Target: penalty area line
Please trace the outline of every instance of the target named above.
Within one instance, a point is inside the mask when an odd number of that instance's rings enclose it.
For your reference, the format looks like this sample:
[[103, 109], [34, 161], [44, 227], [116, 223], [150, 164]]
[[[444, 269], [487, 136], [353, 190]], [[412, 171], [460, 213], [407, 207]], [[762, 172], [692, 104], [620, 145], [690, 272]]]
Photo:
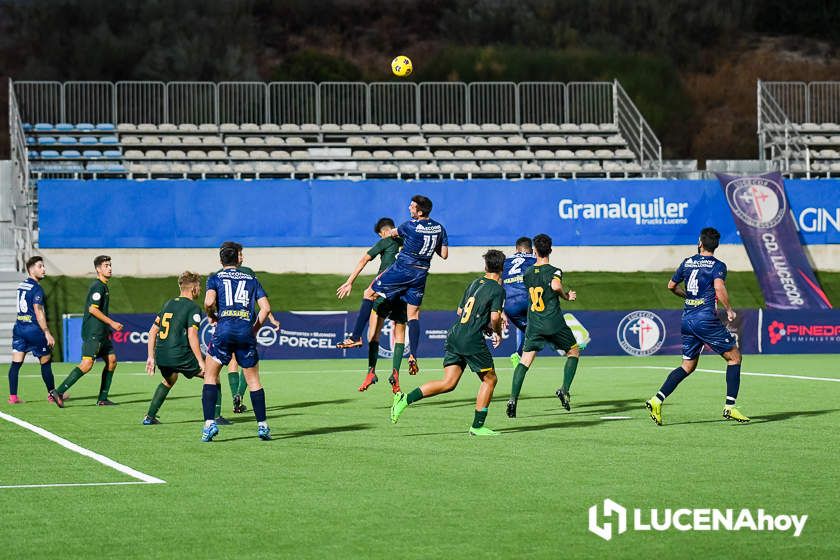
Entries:
[[[756, 372], [748, 372], [742, 371], [740, 375], [751, 376], [792, 379], [818, 381], [840, 382], [840, 378], [804, 376], [789, 374], [780, 374]], [[588, 366], [592, 369], [640, 369], [663, 370], [672, 370], [672, 367], [664, 366]], [[724, 374], [725, 370], [719, 370], [698, 368], [694, 371], [709, 373], [715, 373]]]
[[36, 488], [59, 487], [74, 487], [97, 486], [110, 486], [133, 485], [142, 485], [151, 484], [150, 482], [138, 481], [126, 481], [122, 482], [105, 482], [83, 483], [62, 483], [40, 484], [8, 485], [0, 486], [0, 489]]
[[[8, 414], [0, 412], [0, 418], [31, 431], [69, 450], [92, 459], [104, 465], [135, 479], [140, 482], [118, 483], [110, 483], [110, 485], [125, 484], [164, 484], [166, 481], [144, 473], [115, 461], [107, 457], [80, 446], [47, 430]], [[106, 483], [92, 483], [88, 485], [103, 485]], [[53, 485], [33, 485], [37, 486], [55, 486]]]

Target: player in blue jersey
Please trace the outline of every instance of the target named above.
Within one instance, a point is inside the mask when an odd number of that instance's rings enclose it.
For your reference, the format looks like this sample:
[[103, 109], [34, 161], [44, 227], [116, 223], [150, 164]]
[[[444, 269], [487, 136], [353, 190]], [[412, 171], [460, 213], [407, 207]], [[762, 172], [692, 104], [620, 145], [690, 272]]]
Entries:
[[[698, 246], [698, 253], [687, 258], [682, 262], [667, 286], [676, 295], [685, 299], [681, 328], [683, 361], [681, 366], [672, 371], [659, 390], [645, 405], [656, 425], [662, 425], [662, 403], [676, 389], [677, 385], [695, 370], [703, 347], [706, 343], [727, 361], [726, 378], [727, 388], [723, 418], [747, 423], [749, 419], [734, 407], [739, 390], [740, 380], [741, 355], [734, 337], [724, 326], [718, 317], [716, 302], [724, 307], [729, 322], [734, 321], [735, 313], [730, 304], [725, 284], [727, 269], [725, 264], [714, 257], [714, 251], [719, 246], [720, 234], [715, 228], [705, 228], [701, 231]], [[679, 285], [684, 282], [684, 288]]]
[[217, 383], [222, 366], [227, 365], [235, 355], [239, 365], [243, 367], [255, 416], [258, 423], [258, 437], [263, 440], [271, 440], [270, 432], [266, 419], [265, 394], [260, 382], [259, 373], [256, 334], [263, 325], [271, 311], [269, 300], [261, 285], [254, 275], [238, 268], [241, 246], [233, 242], [224, 242], [220, 248], [220, 259], [223, 269], [207, 278], [205, 310], [210, 321], [216, 325], [212, 340], [208, 348], [208, 358], [206, 365], [202, 401], [205, 422], [201, 440], [208, 443], [219, 432], [214, 416], [218, 393]]
[[509, 325], [512, 325], [521, 332], [520, 339], [516, 352], [510, 355], [510, 359], [514, 368], [519, 364], [525, 339], [524, 335], [527, 324], [527, 312], [530, 304], [528, 291], [523, 282], [523, 273], [536, 263], [536, 257], [533, 253], [532, 240], [528, 237], [521, 237], [516, 241], [515, 252], [512, 256], [505, 259], [502, 278], [502, 282], [506, 297], [505, 301], [504, 314]]
[[[54, 379], [51, 367], [51, 351], [55, 343], [47, 324], [45, 312], [45, 297], [43, 289], [39, 282], [47, 275], [42, 256], [32, 256], [26, 264], [29, 277], [17, 286], [17, 317], [13, 328], [12, 357], [8, 375], [10, 396], [8, 402], [12, 404], [22, 403], [17, 394], [19, 373], [26, 355], [31, 352], [33, 356], [39, 360], [41, 365], [41, 375], [48, 392], [55, 390]], [[52, 402], [52, 395], [47, 398]]]
[[443, 225], [429, 217], [432, 207], [432, 200], [422, 195], [414, 195], [409, 206], [411, 220], [403, 223], [395, 230], [391, 230], [391, 235], [403, 239], [403, 247], [394, 264], [381, 274], [365, 292], [365, 299], [375, 300], [379, 297], [389, 300], [399, 298], [407, 304], [408, 334], [410, 351], [408, 359], [409, 372], [412, 376], [420, 370], [416, 359], [420, 337], [419, 322], [419, 312], [423, 297], [430, 263], [435, 253], [444, 259], [448, 259], [448, 237]]

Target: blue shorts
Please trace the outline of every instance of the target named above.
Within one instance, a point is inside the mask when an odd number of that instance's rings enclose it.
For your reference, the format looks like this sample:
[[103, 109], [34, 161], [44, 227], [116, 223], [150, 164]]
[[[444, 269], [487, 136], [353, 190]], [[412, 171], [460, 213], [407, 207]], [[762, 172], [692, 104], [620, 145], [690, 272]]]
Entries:
[[403, 266], [398, 259], [372, 283], [372, 288], [375, 293], [389, 300], [399, 298], [409, 305], [420, 306], [423, 298], [428, 270], [409, 266]]
[[208, 347], [207, 354], [221, 364], [226, 366], [230, 363], [232, 356], [236, 356], [237, 364], [243, 368], [248, 368], [255, 367], [259, 361], [256, 338], [253, 334], [245, 336], [234, 333], [226, 332], [219, 332], [218, 326]]
[[704, 317], [691, 319], [683, 319], [681, 329], [683, 358], [689, 360], [696, 359], [701, 352], [704, 344], [708, 344], [715, 353], [722, 354], [736, 346], [735, 337], [726, 329], [718, 318]]
[[518, 329], [524, 332], [527, 326], [527, 314], [529, 303], [527, 299], [518, 298], [513, 300], [507, 300], [505, 303], [504, 311], [508, 318], [510, 323]]
[[51, 353], [50, 349], [43, 331], [39, 329], [32, 329], [28, 332], [23, 330], [19, 331], [16, 328], [13, 333], [12, 347], [15, 352], [31, 353], [35, 358], [40, 358]]

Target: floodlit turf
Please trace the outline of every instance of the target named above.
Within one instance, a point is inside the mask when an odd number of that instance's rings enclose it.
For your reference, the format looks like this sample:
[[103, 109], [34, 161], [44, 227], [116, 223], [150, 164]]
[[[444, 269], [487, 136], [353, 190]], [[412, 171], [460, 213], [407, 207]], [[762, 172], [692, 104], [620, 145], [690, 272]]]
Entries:
[[[237, 421], [210, 444], [200, 444], [200, 381], [180, 380], [161, 410], [162, 426], [139, 425], [157, 380], [141, 374], [142, 364], [121, 364], [111, 390], [118, 407], [95, 408], [98, 376], [80, 381], [63, 411], [47, 403], [36, 366], [24, 365], [20, 391], [26, 405], [5, 404], [6, 384], [0, 409], [167, 483], [158, 485], [0, 489], [2, 557], [79, 558], [101, 553], [113, 558], [663, 558], [837, 558], [840, 554], [840, 521], [837, 514], [837, 426], [840, 421], [840, 382], [744, 375], [738, 407], [754, 421], [744, 426], [720, 418], [725, 387], [720, 358], [705, 357], [699, 366], [719, 372], [695, 372], [664, 405], [665, 427], [655, 427], [642, 407], [679, 358], [583, 357], [573, 389], [572, 412], [563, 411], [553, 393], [562, 377], [562, 358], [539, 358], [527, 377], [516, 421], [503, 414], [512, 376], [508, 361], [498, 360], [500, 381], [486, 425], [503, 433], [497, 438], [468, 437], [477, 380], [469, 373], [454, 392], [409, 406], [396, 426], [389, 423], [390, 390], [383, 367], [379, 382], [364, 394], [355, 391], [363, 377], [363, 363], [355, 360], [263, 362], [273, 442], [258, 441], [252, 414], [232, 417], [226, 379], [223, 384], [226, 413]], [[809, 515], [802, 537], [788, 533], [718, 532], [627, 532], [607, 542], [588, 531], [588, 508], [608, 497], [629, 508], [762, 508], [773, 514]], [[113, 482], [133, 479], [0, 418], [0, 485]], [[840, 379], [840, 355], [828, 356], [746, 356], [743, 371]], [[438, 376], [440, 359], [424, 359], [419, 377], [402, 376], [404, 390]], [[70, 367], [59, 363], [56, 376], [61, 380]], [[603, 416], [629, 416], [621, 420], [604, 420]]]

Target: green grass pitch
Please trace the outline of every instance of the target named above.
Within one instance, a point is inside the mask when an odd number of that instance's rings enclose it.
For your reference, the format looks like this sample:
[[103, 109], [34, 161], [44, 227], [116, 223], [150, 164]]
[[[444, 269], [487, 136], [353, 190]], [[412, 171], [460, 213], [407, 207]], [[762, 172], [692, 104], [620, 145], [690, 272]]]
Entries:
[[[512, 376], [508, 361], [498, 361], [500, 380], [486, 425], [503, 432], [496, 438], [467, 437], [478, 380], [468, 373], [454, 392], [411, 405], [396, 426], [388, 421], [391, 394], [384, 363], [379, 383], [365, 393], [357, 393], [365, 364], [356, 360], [262, 362], [273, 442], [258, 441], [252, 414], [231, 415], [228, 385], [223, 377], [225, 414], [235, 420], [210, 444], [200, 444], [200, 381], [180, 379], [160, 413], [162, 426], [139, 425], [158, 379], [145, 376], [141, 363], [121, 363], [111, 389], [118, 407], [94, 407], [98, 374], [78, 382], [64, 411], [47, 403], [36, 365], [23, 366], [20, 393], [26, 404], [9, 406], [3, 381], [1, 410], [144, 473], [165, 480], [165, 484], [0, 489], [2, 558], [80, 558], [102, 553], [114, 558], [583, 558], [840, 558], [838, 503], [837, 426], [840, 421], [840, 382], [743, 375], [739, 407], [754, 420], [743, 426], [720, 418], [724, 393], [723, 360], [707, 355], [693, 375], [664, 404], [665, 427], [654, 426], [642, 406], [680, 359], [671, 355], [647, 358], [583, 356], [573, 388], [572, 412], [563, 411], [553, 393], [562, 378], [563, 358], [539, 358], [527, 377], [516, 421], [503, 414]], [[803, 534], [755, 532], [627, 532], [607, 542], [588, 531], [588, 509], [608, 497], [630, 508], [765, 508], [769, 513], [809, 515]], [[0, 486], [131, 481], [129, 477], [0, 418]], [[745, 356], [743, 371], [840, 379], [840, 355], [824, 356]], [[440, 360], [428, 358], [418, 377], [402, 376], [404, 391], [440, 375]], [[56, 379], [63, 379], [71, 366], [56, 364]]]

